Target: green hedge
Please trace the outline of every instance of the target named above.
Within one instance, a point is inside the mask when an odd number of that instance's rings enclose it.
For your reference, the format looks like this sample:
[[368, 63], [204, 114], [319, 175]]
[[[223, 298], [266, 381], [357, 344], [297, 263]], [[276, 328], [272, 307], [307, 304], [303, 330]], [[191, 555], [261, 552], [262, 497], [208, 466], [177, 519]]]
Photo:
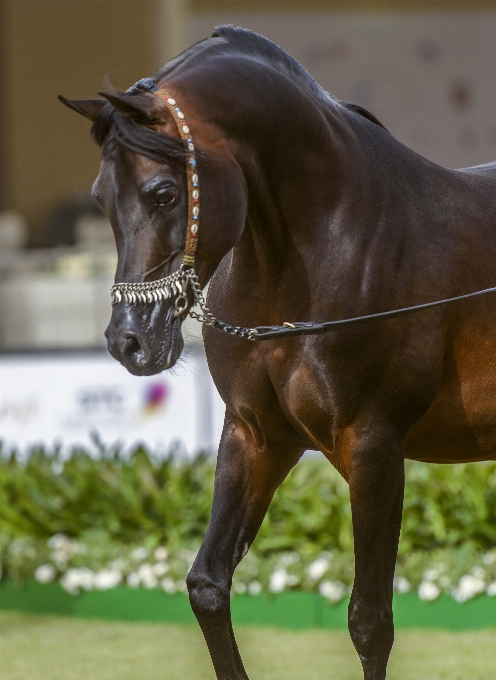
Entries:
[[[156, 541], [174, 545], [201, 540], [207, 524], [213, 491], [214, 464], [209, 456], [201, 453], [192, 460], [177, 459], [172, 451], [166, 459], [159, 459], [139, 447], [124, 459], [118, 452], [101, 448], [98, 456], [76, 449], [68, 460], [64, 460], [59, 451], [33, 450], [26, 462], [0, 451], [0, 530], [14, 537], [28, 536], [47, 538], [59, 532], [75, 538], [85, 531], [99, 529], [107, 533], [110, 539], [129, 544], [155, 537]], [[475, 549], [485, 551], [496, 545], [496, 463], [463, 464], [455, 466], [431, 465], [407, 462], [407, 479], [400, 552], [405, 553], [470, 545]], [[261, 554], [308, 545], [325, 549], [333, 548], [346, 551], [352, 548], [351, 517], [347, 484], [326, 460], [317, 458], [304, 461], [297, 465], [275, 495], [254, 547]]]
[[[170, 557], [168, 567], [176, 580], [182, 579], [201, 541], [208, 522], [213, 486], [214, 462], [206, 453], [188, 461], [171, 454], [162, 460], [139, 447], [125, 458], [117, 451], [99, 447], [97, 451], [74, 450], [66, 461], [58, 450], [33, 449], [25, 461], [10, 452], [0, 451], [0, 559], [4, 572], [15, 578], [30, 578], [39, 563], [54, 563], [60, 577], [68, 567], [102, 569], [113, 560], [127, 560], [123, 578], [138, 568], [134, 554], [143, 546], [142, 564], [158, 546], [166, 546]], [[488, 584], [496, 576], [496, 498], [496, 463], [485, 463], [444, 466], [407, 462], [407, 484], [397, 572], [416, 586], [426, 579], [426, 570], [430, 569], [429, 582], [436, 582], [443, 591], [448, 593], [465, 574], [483, 575]], [[308, 566], [325, 551], [324, 559], [333, 565], [326, 570], [326, 577], [349, 586], [353, 578], [353, 546], [348, 486], [324, 458], [310, 458], [298, 464], [276, 494], [249, 556], [236, 571], [241, 590], [255, 578], [267, 587], [278, 568], [288, 574], [286, 588], [317, 589], [322, 579], [306, 578]], [[53, 544], [46, 543], [55, 535], [62, 535], [82, 545], [61, 565], [53, 562]]]

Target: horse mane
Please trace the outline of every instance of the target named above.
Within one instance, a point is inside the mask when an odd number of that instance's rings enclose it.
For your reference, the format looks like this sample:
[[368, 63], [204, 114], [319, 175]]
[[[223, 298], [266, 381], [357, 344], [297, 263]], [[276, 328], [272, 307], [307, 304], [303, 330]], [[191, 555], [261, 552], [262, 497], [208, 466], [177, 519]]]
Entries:
[[215, 28], [212, 38], [220, 37], [235, 47], [251, 56], [258, 56], [277, 70], [289, 76], [303, 88], [320, 97], [327, 94], [301, 65], [291, 56], [275, 43], [261, 35], [250, 30], [230, 25], [223, 25]]
[[[216, 43], [225, 42], [250, 56], [259, 58], [272, 67], [291, 78], [295, 82], [310, 96], [317, 99], [325, 106], [340, 106], [367, 119], [379, 127], [386, 129], [374, 115], [359, 105], [341, 101], [325, 91], [299, 63], [279, 46], [261, 35], [247, 29], [230, 25], [223, 25], [215, 28], [212, 36], [195, 44], [170, 61], [152, 76], [153, 80], [157, 82], [190, 59]], [[152, 130], [130, 118], [119, 113], [108, 102], [93, 123], [91, 130], [92, 137], [101, 148], [104, 155], [111, 155], [114, 143], [117, 143], [135, 152], [158, 162], [163, 162], [164, 158], [183, 162], [187, 154], [182, 141], [166, 134]], [[119, 94], [117, 90], [110, 87], [109, 91]]]

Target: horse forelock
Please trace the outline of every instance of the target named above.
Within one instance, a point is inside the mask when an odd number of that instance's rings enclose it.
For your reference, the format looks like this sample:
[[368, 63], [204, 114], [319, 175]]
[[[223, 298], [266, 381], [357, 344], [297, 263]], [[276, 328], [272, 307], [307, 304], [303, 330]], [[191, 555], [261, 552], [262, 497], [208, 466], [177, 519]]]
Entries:
[[102, 109], [92, 125], [91, 132], [92, 137], [101, 149], [104, 157], [111, 157], [116, 143], [136, 153], [147, 157], [159, 163], [166, 161], [176, 161], [185, 162], [186, 156], [186, 150], [182, 141], [165, 133], [151, 129], [133, 119], [121, 114], [113, 108], [109, 102]]

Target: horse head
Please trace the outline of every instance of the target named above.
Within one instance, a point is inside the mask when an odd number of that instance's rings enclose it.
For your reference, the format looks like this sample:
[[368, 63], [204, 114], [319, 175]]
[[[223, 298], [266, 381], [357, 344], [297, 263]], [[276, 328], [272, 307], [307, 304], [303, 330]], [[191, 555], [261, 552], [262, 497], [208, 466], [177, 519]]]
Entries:
[[[63, 103], [92, 121], [92, 135], [103, 151], [99, 174], [93, 185], [92, 194], [109, 218], [114, 232], [118, 256], [115, 284], [152, 283], [172, 275], [180, 269], [187, 246], [187, 233], [190, 229], [191, 175], [187, 175], [187, 161], [195, 164], [193, 177], [210, 198], [201, 205], [201, 229], [196, 228], [194, 270], [202, 287], [207, 283], [221, 260], [239, 238], [244, 226], [247, 199], [243, 174], [226, 140], [201, 116], [200, 107], [191, 90], [181, 88], [180, 83], [157, 77], [151, 92], [135, 86], [126, 92], [101, 92], [102, 99], [72, 100], [59, 97]], [[185, 291], [186, 300], [179, 312], [175, 300], [176, 290], [168, 296], [148, 296], [147, 302], [119, 296], [114, 301], [111, 320], [106, 332], [110, 353], [135, 375], [150, 375], [172, 367], [180, 356], [183, 346], [181, 324], [194, 301], [191, 287]], [[181, 139], [181, 130], [190, 130], [184, 124], [184, 115], [175, 100], [186, 114], [191, 130], [189, 140]], [[188, 147], [195, 148], [193, 161]], [[199, 202], [199, 192], [195, 191], [195, 203]]]
[[[177, 272], [189, 251], [190, 207], [189, 142], [181, 134], [184, 118], [194, 143], [196, 169], [201, 189], [201, 211], [194, 265], [201, 287], [207, 283], [224, 257], [232, 250], [232, 260], [220, 269], [213, 286], [216, 312], [248, 327], [270, 325], [311, 313], [325, 319], [327, 295], [317, 295], [309, 273], [325, 268], [327, 285], [339, 290], [344, 309], [351, 299], [338, 280], [345, 262], [355, 276], [362, 251], [353, 243], [367, 234], [365, 229], [346, 230], [340, 215], [349, 213], [357, 224], [364, 221], [359, 208], [367, 190], [361, 165], [356, 163], [357, 129], [363, 126], [364, 116], [325, 93], [291, 57], [267, 40], [241, 28], [221, 27], [214, 36], [186, 50], [151, 78], [142, 80], [126, 92], [100, 92], [102, 98], [80, 101], [61, 98], [65, 104], [93, 121], [92, 135], [102, 150], [102, 165], [92, 193], [108, 215], [115, 234], [118, 254], [117, 293], [135, 290], [130, 284], [152, 284]], [[187, 306], [179, 311], [172, 296], [157, 300], [116, 300], [107, 334], [110, 353], [135, 375], [152, 374], [173, 366], [182, 351], [181, 323], [194, 300], [190, 288]], [[318, 250], [306, 246], [316, 241], [322, 245]], [[378, 125], [371, 126], [388, 137]], [[369, 159], [376, 149], [364, 154]]]

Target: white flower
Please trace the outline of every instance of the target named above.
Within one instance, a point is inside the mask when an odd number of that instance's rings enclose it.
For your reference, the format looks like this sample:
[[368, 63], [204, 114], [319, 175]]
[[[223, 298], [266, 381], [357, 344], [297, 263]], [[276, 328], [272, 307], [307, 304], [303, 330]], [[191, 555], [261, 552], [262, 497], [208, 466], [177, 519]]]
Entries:
[[141, 583], [145, 588], [152, 589], [158, 587], [158, 580], [152, 565], [147, 563], [144, 563], [138, 568], [137, 573], [139, 577]]
[[38, 582], [43, 584], [52, 582], [55, 578], [56, 574], [55, 568], [50, 564], [45, 564], [38, 566], [35, 570], [34, 577]]
[[271, 574], [269, 584], [269, 591], [275, 593], [281, 592], [284, 590], [287, 583], [288, 574], [287, 574], [286, 570], [281, 568], [276, 570]]
[[441, 593], [440, 588], [434, 583], [432, 581], [424, 580], [420, 585], [418, 591], [419, 598], [425, 601], [432, 601], [436, 599]]
[[59, 549], [64, 547], [70, 539], [63, 534], [55, 534], [47, 541], [47, 545], [53, 550]]
[[291, 552], [289, 553], [284, 553], [281, 557], [279, 561], [279, 567], [286, 567], [298, 562], [300, 558], [297, 552]]
[[117, 586], [121, 581], [122, 577], [120, 571], [107, 569], [96, 573], [93, 580], [94, 587], [99, 590], [105, 590], [113, 588]]
[[319, 587], [319, 593], [333, 603], [337, 603], [344, 598], [346, 590], [344, 584], [339, 581], [330, 581], [326, 580], [321, 583]]
[[462, 575], [457, 588], [453, 592], [453, 596], [456, 601], [460, 603], [464, 602], [483, 592], [486, 588], [484, 579], [480, 578], [471, 574]]
[[311, 580], [316, 581], [320, 579], [326, 572], [330, 568], [330, 563], [328, 559], [324, 557], [319, 557], [310, 564], [307, 568], [307, 575]]
[[430, 568], [425, 571], [423, 575], [423, 580], [426, 581], [435, 581], [439, 576], [440, 575], [438, 569], [434, 568]]
[[162, 580], [160, 585], [165, 592], [169, 594], [174, 594], [176, 591], [176, 586], [173, 579], [169, 577], [167, 577]]
[[68, 570], [62, 577], [60, 580], [61, 585], [65, 590], [71, 594], [76, 595], [80, 593], [80, 587], [79, 580], [74, 573], [75, 570]]
[[258, 581], [252, 581], [248, 586], [248, 592], [250, 595], [255, 596], [260, 595], [262, 591], [262, 586], [260, 582]]
[[85, 551], [85, 547], [73, 540], [63, 534], [56, 534], [50, 538], [47, 542], [52, 551], [52, 558], [57, 565], [63, 568], [71, 558]]
[[117, 558], [109, 563], [108, 566], [109, 569], [118, 571], [122, 572], [128, 565], [126, 561], [122, 558]]
[[484, 579], [486, 575], [485, 571], [482, 567], [478, 566], [479, 567], [474, 567], [471, 571], [472, 575], [479, 579]]
[[155, 559], [158, 562], [167, 560], [167, 559], [169, 555], [167, 548], [160, 546], [154, 551], [153, 555]]
[[131, 572], [127, 577], [126, 581], [127, 585], [131, 588], [135, 588], [139, 587], [140, 583], [140, 579], [139, 575], [135, 572]]
[[246, 592], [247, 588], [245, 584], [241, 582], [237, 582], [234, 587], [234, 591], [238, 594], [243, 594]]
[[60, 580], [62, 587], [68, 592], [75, 595], [80, 593], [80, 589], [89, 590], [93, 588], [94, 578], [94, 573], [89, 569], [85, 567], [75, 568], [70, 569], [64, 574]]
[[136, 561], [141, 561], [147, 558], [149, 553], [149, 552], [146, 548], [142, 547], [139, 547], [134, 549], [131, 553], [131, 558], [135, 560]]
[[487, 595], [492, 596], [490, 597], [496, 596], [496, 581], [492, 581], [488, 586], [486, 590]]
[[446, 590], [450, 588], [452, 583], [450, 577], [446, 575], [442, 575], [438, 580], [438, 582], [441, 587]]
[[405, 577], [401, 576], [395, 576], [394, 581], [394, 590], [399, 593], [402, 594], [408, 593], [411, 589], [411, 585], [409, 581]]
[[85, 590], [92, 590], [94, 583], [94, 578], [95, 574], [90, 568], [82, 567], [78, 569], [79, 580], [81, 588]]
[[169, 565], [166, 562], [162, 561], [161, 562], [157, 562], [153, 567], [154, 574], [159, 578], [165, 575], [169, 569]]
[[496, 551], [490, 551], [492, 552], [487, 552], [482, 558], [482, 560], [483, 564], [488, 566], [494, 564], [495, 561], [496, 563]]

